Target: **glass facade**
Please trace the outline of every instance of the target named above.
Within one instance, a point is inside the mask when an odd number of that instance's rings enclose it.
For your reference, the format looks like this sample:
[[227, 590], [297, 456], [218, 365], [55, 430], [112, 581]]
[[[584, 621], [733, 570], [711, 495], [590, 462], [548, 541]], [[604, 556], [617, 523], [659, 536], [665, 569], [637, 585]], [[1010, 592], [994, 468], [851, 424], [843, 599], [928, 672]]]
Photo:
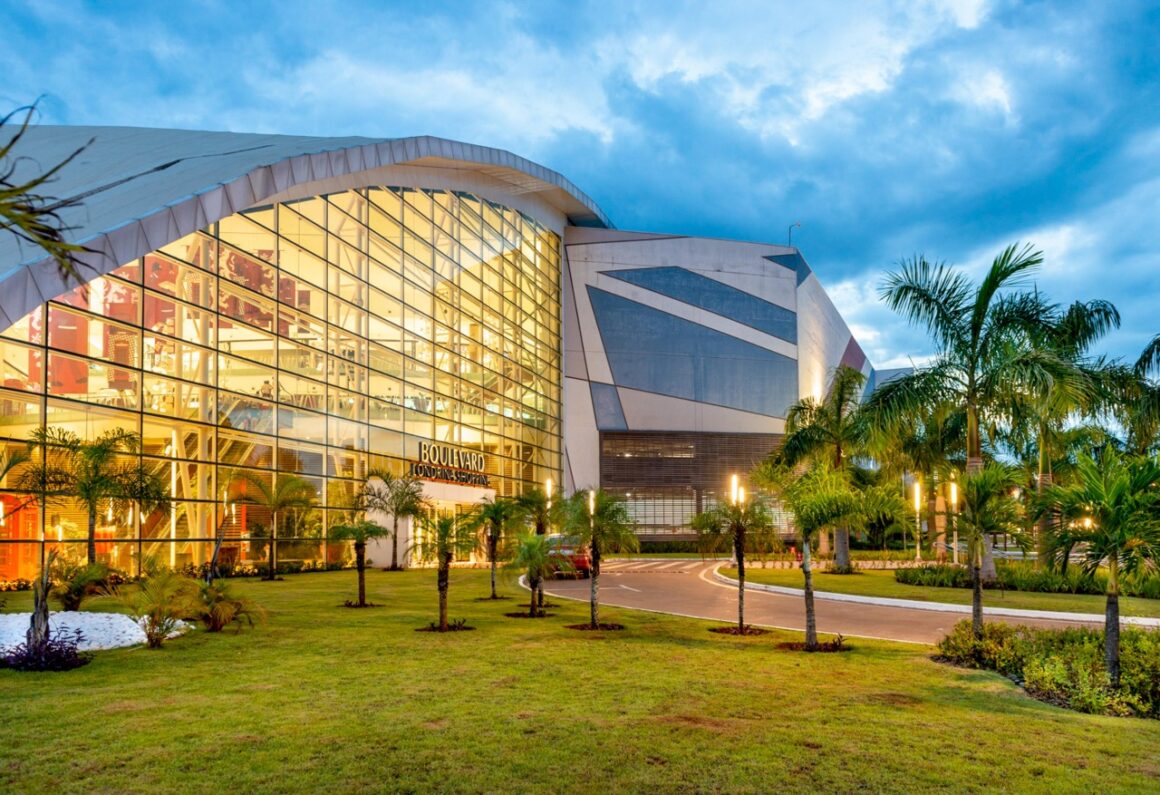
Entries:
[[[14, 450], [40, 425], [61, 426], [89, 439], [115, 426], [141, 433], [143, 464], [169, 481], [174, 508], [168, 515], [103, 512], [97, 530], [99, 559], [132, 572], [145, 556], [173, 566], [207, 561], [215, 536], [224, 535], [223, 561], [261, 561], [269, 515], [254, 505], [223, 506], [223, 496], [243, 470], [271, 482], [282, 473], [294, 473], [314, 483], [320, 505], [279, 525], [280, 560], [333, 559], [345, 550], [322, 543], [329, 510], [341, 507], [372, 469], [405, 472], [424, 441], [484, 454], [490, 485], [500, 495], [516, 495], [550, 477], [561, 482], [560, 247], [559, 236], [519, 212], [467, 193], [403, 188], [370, 188], [247, 210], [153, 252], [44, 305], [0, 334], [0, 442]], [[10, 490], [0, 495], [0, 579], [33, 576], [46, 545], [60, 545], [68, 557], [83, 558], [87, 520], [79, 506], [39, 505]]]

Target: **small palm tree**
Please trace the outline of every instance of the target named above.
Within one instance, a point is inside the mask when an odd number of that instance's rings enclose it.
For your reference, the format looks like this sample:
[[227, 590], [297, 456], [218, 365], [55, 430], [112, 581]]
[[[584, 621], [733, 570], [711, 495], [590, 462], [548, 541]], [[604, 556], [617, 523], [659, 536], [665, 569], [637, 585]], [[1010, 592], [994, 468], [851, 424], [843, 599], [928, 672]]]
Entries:
[[982, 568], [985, 548], [995, 535], [1006, 533], [1021, 537], [1021, 524], [1022, 506], [1012, 493], [1021, 483], [1016, 469], [997, 462], [989, 462], [982, 470], [967, 475], [963, 483], [962, 508], [955, 521], [960, 535], [966, 539], [972, 586], [972, 626], [975, 637], [981, 640], [983, 633]]
[[[862, 392], [867, 379], [862, 373], [844, 365], [839, 365], [834, 372], [830, 392], [823, 398], [807, 397], [791, 406], [786, 416], [786, 438], [775, 456], [779, 462], [788, 466], [795, 466], [806, 460], [827, 460], [834, 469], [842, 469], [851, 457], [864, 454], [871, 433], [866, 413], [862, 409]], [[834, 533], [835, 547], [835, 565], [839, 572], [851, 572], [848, 528], [837, 528]]]
[[[564, 515], [567, 511], [567, 500], [563, 497], [562, 492], [553, 494], [538, 488], [530, 489], [516, 498], [522, 519], [532, 525], [536, 535], [546, 535], [554, 525], [560, 525], [564, 520]], [[545, 607], [542, 580], [537, 590], [537, 600], [540, 608]]]
[[699, 535], [699, 548], [708, 551], [719, 551], [731, 544], [738, 571], [738, 634], [745, 634], [746, 630], [744, 619], [744, 596], [746, 565], [746, 549], [751, 533], [767, 531], [771, 524], [771, 518], [763, 502], [758, 499], [739, 499], [735, 502], [721, 504], [710, 510], [696, 515], [692, 520], [692, 527]]
[[521, 514], [520, 506], [514, 499], [502, 497], [492, 500], [485, 500], [478, 508], [469, 521], [476, 531], [482, 530], [484, 534], [484, 546], [490, 567], [491, 599], [499, 599], [496, 588], [496, 574], [498, 561], [503, 549], [503, 543]]
[[138, 457], [134, 463], [127, 463], [123, 458], [138, 455], [140, 448], [140, 437], [134, 432], [113, 428], [88, 443], [70, 430], [58, 427], [41, 427], [32, 432], [29, 444], [30, 454], [35, 454], [33, 463], [21, 470], [16, 480], [16, 489], [34, 494], [46, 504], [78, 500], [87, 512], [87, 562], [96, 564], [96, 522], [102, 506], [136, 505], [143, 514], [155, 511], [169, 513], [171, 498], [166, 481], [157, 474], [146, 469]]
[[420, 522], [421, 532], [418, 539], [413, 542], [410, 551], [420, 562], [436, 564], [439, 601], [439, 632], [449, 631], [447, 614], [450, 565], [456, 557], [470, 555], [478, 549], [478, 536], [465, 517], [451, 515], [433, 516], [423, 515]]
[[599, 629], [599, 581], [602, 557], [605, 553], [622, 551], [634, 552], [639, 550], [639, 541], [634, 531], [635, 524], [631, 518], [625, 501], [601, 489], [577, 492], [568, 501], [565, 522], [569, 533], [577, 538], [578, 545], [588, 546], [591, 565], [590, 592], [590, 628]]
[[241, 487], [235, 498], [239, 502], [251, 504], [265, 509], [271, 516], [271, 529], [268, 551], [268, 571], [261, 579], [271, 581], [276, 579], [278, 529], [280, 518], [291, 512], [311, 508], [316, 503], [317, 493], [313, 484], [301, 477], [290, 473], [275, 473], [273, 485], [264, 478], [240, 470], [236, 475]]
[[529, 591], [529, 617], [535, 618], [543, 612], [536, 600], [540, 585], [549, 574], [553, 566], [552, 551], [546, 535], [537, 535], [533, 531], [520, 536], [516, 539], [511, 560], [508, 565], [512, 569], [525, 572]]
[[392, 547], [391, 571], [400, 571], [404, 568], [399, 562], [398, 550], [399, 520], [403, 518], [415, 518], [421, 516], [426, 506], [422, 493], [422, 483], [413, 477], [406, 475], [397, 477], [385, 471], [375, 471], [370, 473], [368, 486], [365, 491], [367, 511], [389, 513], [392, 523], [391, 531]]
[[357, 510], [351, 510], [337, 523], [331, 526], [328, 533], [330, 538], [336, 540], [349, 540], [353, 541], [358, 582], [358, 595], [356, 607], [367, 607], [365, 579], [366, 561], [366, 546], [369, 541], [391, 535], [391, 530], [366, 518], [364, 514]]
[[1039, 510], [1055, 512], [1050, 550], [1057, 559], [1076, 547], [1082, 551], [1084, 570], [1093, 575], [1102, 565], [1107, 567], [1105, 627], [1105, 662], [1111, 684], [1115, 689], [1120, 686], [1119, 623], [1119, 595], [1122, 578], [1148, 568], [1155, 570], [1160, 561], [1160, 463], [1152, 459], [1124, 456], [1107, 447], [1098, 459], [1084, 455], [1079, 458], [1074, 482], [1064, 485], [1054, 484], [1045, 491]]

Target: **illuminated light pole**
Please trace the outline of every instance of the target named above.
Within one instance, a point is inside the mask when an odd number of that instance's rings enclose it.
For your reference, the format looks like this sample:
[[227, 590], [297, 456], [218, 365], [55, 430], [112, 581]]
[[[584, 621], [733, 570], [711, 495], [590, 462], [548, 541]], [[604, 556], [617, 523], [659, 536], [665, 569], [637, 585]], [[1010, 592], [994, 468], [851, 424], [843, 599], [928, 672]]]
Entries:
[[545, 481], [546, 507], [550, 510], [552, 502], [553, 482], [552, 478], [548, 477]]
[[950, 499], [952, 512], [951, 516], [953, 535], [953, 563], [957, 565], [959, 560], [958, 535], [956, 513], [957, 515], [957, 501], [958, 493], [957, 484], [953, 479], [950, 485]]
[[737, 474], [732, 474], [731, 479], [730, 491], [731, 497], [731, 504], [735, 506], [737, 505], [739, 496], [739, 478]]
[[921, 482], [916, 478], [914, 486], [914, 503], [915, 513], [916, 543], [915, 562], [921, 562], [921, 520], [920, 516], [921, 496]]

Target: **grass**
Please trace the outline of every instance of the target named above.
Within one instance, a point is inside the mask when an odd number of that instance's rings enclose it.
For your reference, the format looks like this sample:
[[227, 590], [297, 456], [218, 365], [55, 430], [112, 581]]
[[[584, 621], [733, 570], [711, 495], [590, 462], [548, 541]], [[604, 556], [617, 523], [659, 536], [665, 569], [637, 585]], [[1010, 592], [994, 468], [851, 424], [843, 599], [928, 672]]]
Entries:
[[[972, 602], [970, 589], [907, 585], [896, 582], [892, 570], [866, 570], [854, 575], [840, 575], [814, 572], [814, 590], [869, 596], [968, 605]], [[1106, 601], [1104, 596], [1088, 594], [1061, 594], [1018, 591], [984, 590], [984, 606], [1099, 614], [1103, 615]], [[773, 569], [747, 568], [746, 581], [795, 588], [805, 587], [801, 569]], [[1126, 597], [1120, 597], [1121, 616], [1160, 617], [1160, 600]], [[726, 575], [736, 578], [736, 569], [722, 569]]]
[[[288, 576], [284, 582], [238, 581], [237, 590], [260, 601], [271, 612], [267, 627], [238, 634], [196, 632], [157, 651], [130, 649], [99, 653], [90, 666], [63, 674], [0, 674], [0, 791], [9, 792], [611, 792], [921, 791], [1138, 792], [1160, 788], [1160, 723], [1082, 715], [1039, 703], [997, 674], [954, 668], [933, 662], [928, 647], [859, 640], [847, 655], [811, 655], [775, 649], [778, 642], [801, 639], [789, 632], [740, 639], [706, 632], [711, 623], [607, 608], [601, 618], [628, 625], [622, 633], [579, 633], [562, 628], [586, 618], [586, 604], [564, 601], [540, 622], [503, 618], [514, 602], [476, 602], [487, 590], [487, 572], [454, 570], [450, 615], [467, 618], [478, 631], [445, 635], [415, 632], [436, 616], [434, 572], [368, 573], [368, 597], [383, 608], [353, 611], [339, 606], [355, 589], [351, 572]], [[8, 609], [25, 609], [22, 593], [10, 599]]]

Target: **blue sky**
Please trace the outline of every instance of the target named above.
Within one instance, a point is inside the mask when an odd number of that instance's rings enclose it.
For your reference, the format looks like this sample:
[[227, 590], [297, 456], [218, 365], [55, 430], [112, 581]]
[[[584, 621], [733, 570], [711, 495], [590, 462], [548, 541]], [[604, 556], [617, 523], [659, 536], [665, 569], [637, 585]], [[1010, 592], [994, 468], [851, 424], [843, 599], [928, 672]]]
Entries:
[[41, 96], [45, 123], [134, 125], [327, 135], [399, 136], [429, 133], [509, 149], [562, 172], [594, 198], [620, 228], [784, 242], [788, 224], [801, 221], [793, 236], [878, 367], [903, 364], [928, 352], [927, 342], [877, 302], [881, 274], [915, 252], [978, 271], [1010, 241], [1031, 241], [1046, 254], [1038, 285], [1056, 300], [1107, 298], [1119, 306], [1125, 323], [1103, 346], [1110, 354], [1134, 357], [1160, 327], [1160, 6], [1145, 2], [870, 2], [460, 3], [210, 2], [181, 3], [6, 2], [0, 8], [6, 46], [0, 52], [0, 107], [12, 108]]

